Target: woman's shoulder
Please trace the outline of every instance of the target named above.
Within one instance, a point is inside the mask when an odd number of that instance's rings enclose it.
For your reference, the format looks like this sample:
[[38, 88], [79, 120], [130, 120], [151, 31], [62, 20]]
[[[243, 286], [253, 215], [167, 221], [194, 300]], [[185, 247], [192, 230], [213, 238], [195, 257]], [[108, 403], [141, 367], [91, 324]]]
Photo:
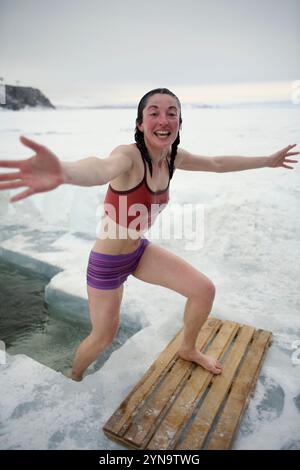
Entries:
[[138, 150], [136, 144], [134, 143], [130, 143], [132, 144], [122, 144], [115, 147], [111, 153], [120, 153], [125, 154], [129, 156], [135, 156]]
[[126, 159], [131, 161], [132, 165], [130, 166], [133, 166], [137, 159], [138, 150], [135, 144], [123, 144], [116, 146], [110, 153], [107, 159], [113, 159], [113, 160], [126, 157]]
[[184, 159], [188, 152], [182, 148], [180, 147], [178, 147], [177, 150], [177, 152], [174, 164], [175, 168], [179, 168], [182, 161]]
[[136, 179], [140, 178], [140, 172], [144, 169], [139, 167], [143, 166], [141, 158], [139, 156], [139, 151], [135, 143], [130, 144], [125, 144], [119, 145], [112, 151], [110, 156], [113, 158], [115, 157], [119, 160], [120, 156], [122, 156], [121, 161], [125, 157], [131, 161], [131, 164], [127, 171], [124, 172], [111, 181], [113, 187], [118, 190], [125, 190], [134, 185], [131, 181], [135, 182]]

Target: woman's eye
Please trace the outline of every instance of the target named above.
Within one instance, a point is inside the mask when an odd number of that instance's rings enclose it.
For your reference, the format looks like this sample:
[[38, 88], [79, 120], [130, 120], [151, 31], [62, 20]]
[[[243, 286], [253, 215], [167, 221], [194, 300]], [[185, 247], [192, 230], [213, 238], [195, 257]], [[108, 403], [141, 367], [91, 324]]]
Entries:
[[[175, 113], [168, 113], [168, 116], [173, 118], [177, 117], [177, 114]], [[149, 113], [151, 114], [149, 115], [154, 117], [158, 115], [156, 112], [152, 112], [154, 113]]]

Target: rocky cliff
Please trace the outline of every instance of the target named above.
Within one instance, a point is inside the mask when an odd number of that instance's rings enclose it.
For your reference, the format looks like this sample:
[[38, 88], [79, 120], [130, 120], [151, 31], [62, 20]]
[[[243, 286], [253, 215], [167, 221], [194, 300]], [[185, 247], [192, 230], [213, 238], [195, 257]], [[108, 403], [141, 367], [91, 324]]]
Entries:
[[7, 85], [3, 85], [3, 88], [5, 88], [5, 93], [3, 93], [0, 102], [0, 107], [13, 110], [18, 110], [22, 109], [26, 107], [36, 107], [55, 108], [49, 100], [49, 99], [45, 97], [41, 91], [35, 88], [18, 86]]

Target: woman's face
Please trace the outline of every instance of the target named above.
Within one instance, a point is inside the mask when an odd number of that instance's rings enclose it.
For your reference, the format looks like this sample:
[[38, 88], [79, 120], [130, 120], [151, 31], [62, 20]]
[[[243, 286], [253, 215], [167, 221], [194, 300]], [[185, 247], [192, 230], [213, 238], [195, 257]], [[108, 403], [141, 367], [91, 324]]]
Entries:
[[150, 96], [143, 111], [143, 122], [138, 127], [144, 134], [144, 139], [147, 146], [158, 148], [160, 149], [169, 148], [176, 139], [180, 126], [179, 120], [180, 118], [180, 109], [175, 98], [167, 94], [157, 94]]

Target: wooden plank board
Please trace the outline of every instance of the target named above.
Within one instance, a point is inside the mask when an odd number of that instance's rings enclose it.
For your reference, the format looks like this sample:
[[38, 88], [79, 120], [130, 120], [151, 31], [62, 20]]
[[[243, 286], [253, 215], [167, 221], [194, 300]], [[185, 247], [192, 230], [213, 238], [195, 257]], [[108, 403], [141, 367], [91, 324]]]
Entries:
[[201, 329], [197, 341], [197, 347], [213, 357], [223, 362], [223, 371], [221, 375], [215, 376], [196, 364], [180, 359], [177, 352], [182, 340], [182, 331], [177, 334], [103, 427], [104, 432], [112, 439], [132, 449], [175, 449], [230, 448], [239, 423], [259, 374], [267, 348], [271, 340], [272, 333], [260, 330], [256, 331], [253, 327], [242, 326], [237, 323], [210, 318]]
[[230, 449], [235, 434], [238, 428], [238, 426], [250, 399], [251, 393], [255, 386], [267, 351], [270, 344], [272, 335], [270, 332], [258, 330], [255, 333], [254, 339], [237, 377], [235, 379], [225, 406], [215, 429], [211, 437], [207, 448], [211, 450], [221, 450]]
[[[177, 352], [182, 341], [182, 331], [180, 331], [172, 340], [148, 370], [129, 395], [125, 399], [120, 406], [107, 422], [104, 427], [106, 434], [111, 434], [122, 437], [131, 424], [134, 417], [145, 402], [145, 400], [158, 385], [169, 373], [176, 362], [179, 358]], [[219, 320], [211, 318], [204, 324], [197, 341], [198, 347], [204, 347], [211, 338], [218, 330], [221, 326], [222, 322]], [[192, 367], [192, 364], [186, 362], [187, 367]]]
[[[152, 449], [168, 449], [173, 448], [178, 436], [190, 417], [195, 408], [197, 402], [205, 391], [208, 384], [211, 380], [212, 374], [201, 367], [194, 366], [192, 373], [170, 411], [164, 418], [163, 423], [157, 428], [154, 436], [148, 444], [147, 448]], [[207, 350], [207, 354], [217, 359], [221, 359], [223, 353], [230, 342], [237, 332], [237, 324], [232, 322], [224, 322], [214, 342]]]
[[216, 377], [193, 421], [181, 443], [175, 448], [180, 449], [184, 449], [197, 450], [202, 447], [205, 439], [210, 429], [222, 403], [228, 391], [241, 360], [254, 333], [254, 328], [248, 327], [242, 327], [234, 344], [223, 365], [224, 369], [223, 373]]

